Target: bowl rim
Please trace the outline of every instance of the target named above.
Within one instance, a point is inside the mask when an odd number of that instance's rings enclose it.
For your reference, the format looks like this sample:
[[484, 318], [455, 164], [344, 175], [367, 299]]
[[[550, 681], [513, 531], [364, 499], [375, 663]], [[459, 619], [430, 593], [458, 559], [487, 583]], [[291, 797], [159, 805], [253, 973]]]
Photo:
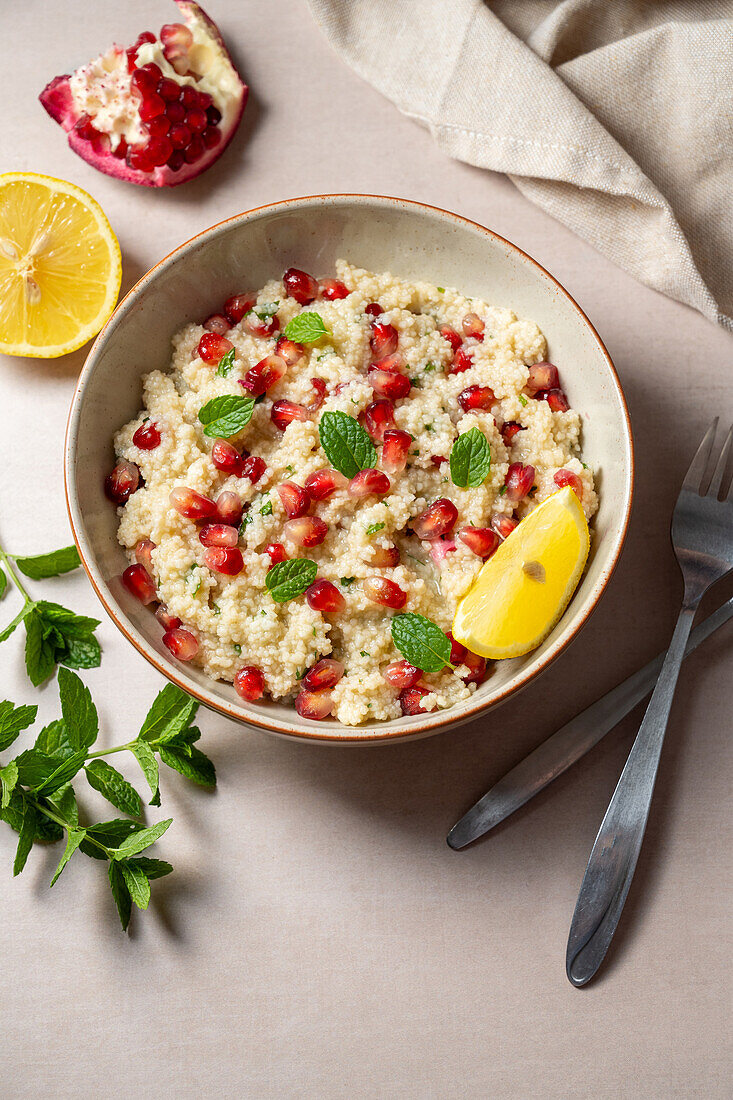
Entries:
[[[72, 534], [86, 575], [107, 614], [136, 650], [165, 677], [207, 707], [239, 723], [299, 741], [350, 745], [401, 742], [437, 733], [475, 720], [480, 714], [507, 701], [539, 675], [571, 644], [596, 608], [618, 564], [628, 531], [635, 489], [635, 456], [630, 414], [617, 371], [609, 353], [594, 325], [566, 288], [533, 257], [512, 242], [477, 221], [434, 205], [400, 197], [356, 192], [337, 192], [294, 197], [250, 208], [215, 223], [180, 244], [141, 276], [117, 305], [92, 343], [77, 381], [69, 410], [64, 443], [64, 490]], [[604, 358], [622, 409], [628, 458], [624, 478], [625, 507], [609, 563], [605, 566], [590, 595], [589, 605], [567, 636], [554, 642], [533, 670], [526, 672], [488, 701], [478, 701], [453, 718], [451, 708], [429, 712], [420, 721], [380, 732], [378, 727], [341, 726], [339, 732], [329, 732], [329, 726], [295, 727], [266, 716], [243, 714], [228, 703], [216, 699], [187, 679], [171, 661], [160, 657], [134, 628], [123, 620], [96, 565], [91, 552], [87, 555], [83, 518], [77, 501], [75, 468], [79, 421], [84, 392], [93, 372], [95, 360], [110, 326], [114, 323], [128, 299], [136, 297], [157, 271], [171, 264], [201, 238], [254, 215], [309, 203], [326, 206], [341, 200], [352, 200], [358, 205], [380, 205], [424, 211], [480, 232], [529, 263], [556, 288], [590, 331]]]

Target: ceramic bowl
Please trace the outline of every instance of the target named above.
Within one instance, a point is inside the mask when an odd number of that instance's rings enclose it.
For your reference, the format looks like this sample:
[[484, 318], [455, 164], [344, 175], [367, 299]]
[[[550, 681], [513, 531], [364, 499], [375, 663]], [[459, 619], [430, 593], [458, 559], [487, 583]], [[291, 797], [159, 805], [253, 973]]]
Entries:
[[[122, 301], [91, 347], [72, 404], [67, 431], [65, 474], [70, 519], [83, 564], [106, 611], [129, 640], [160, 672], [206, 705], [242, 723], [287, 736], [342, 743], [393, 741], [431, 734], [469, 721], [509, 698], [550, 664], [583, 626], [602, 595], [618, 559], [629, 520], [633, 486], [633, 447], [626, 403], [610, 357], [591, 323], [565, 289], [531, 257], [488, 229], [455, 214], [407, 200], [365, 195], [328, 195], [287, 200], [225, 220], [182, 245], [148, 272]], [[600, 497], [588, 567], [566, 613], [542, 645], [522, 658], [497, 663], [487, 681], [466, 701], [450, 709], [361, 727], [346, 727], [335, 721], [312, 722], [301, 719], [292, 707], [275, 703], [247, 704], [237, 696], [231, 684], [211, 681], [199, 670], [175, 660], [161, 643], [162, 630], [153, 615], [123, 589], [119, 577], [127, 562], [116, 539], [117, 514], [103, 493], [103, 479], [113, 464], [112, 435], [140, 409], [142, 374], [169, 365], [171, 336], [183, 326], [219, 310], [224, 299], [243, 288], [257, 288], [292, 265], [324, 276], [331, 273], [338, 256], [365, 268], [456, 287], [537, 322], [547, 338], [550, 358], [559, 368], [570, 404], [583, 415], [583, 454], [596, 473]]]

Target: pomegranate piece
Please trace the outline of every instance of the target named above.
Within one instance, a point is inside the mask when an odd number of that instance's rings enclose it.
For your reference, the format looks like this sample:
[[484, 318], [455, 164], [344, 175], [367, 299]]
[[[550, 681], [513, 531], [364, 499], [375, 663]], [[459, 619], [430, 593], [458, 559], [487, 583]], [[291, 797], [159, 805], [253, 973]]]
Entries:
[[229, 330], [230, 326], [229, 319], [222, 314], [213, 314], [205, 321], [203, 327], [208, 331], [222, 335]]
[[399, 696], [399, 700], [403, 715], [410, 716], [424, 713], [428, 713], [422, 705], [422, 700], [431, 693], [430, 689], [419, 685], [415, 685], [402, 691]]
[[404, 607], [407, 601], [407, 593], [394, 582], [384, 577], [371, 577], [364, 580], [362, 586], [364, 593], [369, 600], [377, 604], [395, 609], [400, 609]]
[[311, 505], [311, 498], [307, 489], [290, 481], [286, 481], [277, 486], [277, 492], [287, 515], [292, 519], [304, 516], [308, 513]]
[[301, 681], [302, 686], [312, 691], [317, 691], [334, 687], [340, 680], [344, 673], [344, 666], [340, 661], [330, 658], [323, 658], [310, 668]]
[[377, 303], [373, 302], [365, 306], [365, 313], [369, 316], [375, 318], [380, 316], [383, 312], [382, 306]]
[[254, 396], [260, 396], [277, 383], [285, 375], [287, 367], [284, 359], [279, 354], [272, 354], [259, 361], [256, 365], [248, 370], [240, 384]]
[[317, 580], [305, 591], [305, 597], [310, 607], [321, 612], [339, 612], [345, 610], [346, 602], [342, 594], [334, 584], [327, 580]]
[[213, 571], [230, 576], [237, 576], [243, 569], [243, 559], [241, 551], [237, 548], [221, 546], [212, 546], [205, 551], [204, 556], [205, 564]]
[[145, 539], [138, 542], [135, 547], [135, 555], [136, 561], [145, 567], [148, 572], [152, 575], [154, 571], [152, 560], [152, 552], [156, 547], [154, 543], [149, 539]]
[[437, 455], [433, 455], [430, 460], [433, 465], [439, 469], [444, 464], [448, 462], [448, 458], [445, 456]]
[[318, 517], [308, 516], [302, 516], [285, 522], [283, 529], [286, 536], [295, 544], [304, 547], [313, 547], [323, 542], [328, 532], [328, 525]]
[[311, 303], [318, 296], [318, 283], [313, 276], [297, 268], [288, 268], [283, 275], [283, 282], [287, 295], [295, 299], [299, 304], [304, 305]]
[[293, 402], [285, 399], [281, 399], [274, 402], [271, 411], [271, 420], [279, 429], [283, 431], [294, 421], [298, 421], [305, 422], [311, 419], [311, 414], [309, 410], [302, 405]]
[[[550, 408], [554, 412], [566, 412], [570, 408], [569, 403], [563, 391], [559, 389], [552, 389], [547, 391], [541, 391], [541, 395], [547, 402]], [[540, 392], [535, 396], [540, 399]]]
[[254, 702], [263, 697], [265, 689], [265, 683], [262, 671], [256, 666], [245, 666], [239, 669], [234, 678], [234, 688], [242, 699], [249, 702]]
[[198, 642], [194, 635], [187, 630], [181, 627], [175, 627], [164, 634], [162, 640], [163, 643], [175, 657], [182, 661], [189, 661], [196, 656], [199, 647]]
[[487, 663], [486, 659], [467, 650], [461, 663], [469, 667], [469, 674], [463, 677], [463, 682], [467, 684], [471, 683], [480, 684], [485, 679]]
[[237, 473], [241, 467], [242, 457], [239, 451], [231, 444], [227, 441], [222, 439], [216, 439], [212, 446], [211, 455], [212, 463], [217, 469], [230, 474]]
[[371, 325], [372, 330], [372, 334], [370, 338], [370, 345], [372, 352], [378, 360], [393, 354], [397, 350], [398, 342], [398, 331], [390, 324], [384, 323], [374, 320]]
[[474, 312], [470, 312], [464, 316], [462, 323], [462, 328], [463, 332], [466, 337], [472, 337], [482, 342], [484, 338], [485, 325], [483, 320]]
[[176, 487], [169, 494], [169, 502], [183, 517], [195, 520], [201, 520], [213, 517], [217, 512], [217, 506], [213, 500], [187, 487]]
[[441, 566], [445, 560], [448, 553], [455, 551], [457, 547], [456, 542], [452, 539], [437, 538], [439, 539], [431, 540], [430, 553], [431, 558], [437, 566]]
[[378, 396], [394, 400], [405, 397], [409, 394], [411, 387], [410, 379], [402, 373], [403, 360], [399, 353], [394, 353], [368, 367], [368, 380], [374, 391]]
[[381, 456], [381, 464], [389, 473], [397, 473], [405, 468], [408, 454], [412, 439], [410, 433], [399, 429], [388, 429], [384, 431], [383, 446]]
[[295, 700], [295, 709], [301, 717], [312, 720], [322, 720], [330, 715], [333, 704], [331, 692], [327, 690], [312, 691], [308, 690], [301, 690]]
[[159, 621], [166, 631], [174, 630], [181, 626], [181, 620], [177, 617], [170, 614], [165, 606], [160, 604], [155, 612], [155, 618]]
[[215, 332], [205, 332], [200, 339], [197, 349], [197, 353], [205, 362], [211, 365], [218, 365], [222, 357], [233, 349], [234, 345], [225, 337]]
[[519, 521], [509, 516], [498, 514], [491, 516], [490, 523], [491, 529], [495, 531], [502, 540], [506, 539], [518, 525]]
[[516, 434], [520, 431], [524, 430], [520, 423], [513, 421], [506, 421], [500, 430], [500, 433], [504, 442], [505, 446], [509, 447]]
[[558, 488], [571, 487], [581, 501], [583, 498], [583, 484], [579, 476], [573, 472], [564, 468], [557, 471], [554, 476], [554, 481]]
[[468, 350], [462, 345], [456, 352], [454, 356], [453, 361], [447, 373], [452, 374], [462, 373], [473, 367], [473, 360]]
[[288, 367], [296, 366], [305, 358], [306, 352], [305, 346], [289, 339], [282, 335], [277, 341], [275, 350], [276, 354], [282, 358]]
[[441, 498], [432, 504], [409, 524], [417, 537], [424, 540], [432, 540], [449, 533], [453, 528], [458, 518], [458, 512], [454, 503], [446, 498]]
[[364, 412], [364, 421], [367, 432], [374, 441], [382, 443], [385, 430], [394, 428], [394, 407], [391, 401], [383, 399], [369, 403]]
[[216, 500], [216, 514], [219, 521], [230, 526], [238, 527], [241, 521], [243, 510], [243, 502], [237, 493], [230, 491], [225, 491], [218, 496]]
[[542, 362], [532, 365], [529, 369], [528, 379], [526, 385], [526, 389], [529, 394], [533, 396], [539, 392], [537, 391], [559, 388], [559, 373], [557, 367], [548, 362]]
[[310, 412], [314, 412], [318, 410], [325, 400], [327, 389], [327, 383], [323, 378], [317, 377], [311, 378], [311, 383], [316, 393], [315, 398], [306, 407]]
[[155, 600], [157, 595], [155, 583], [144, 565], [138, 563], [132, 565], [125, 569], [122, 575], [122, 581], [127, 590], [137, 599], [146, 606]]
[[483, 559], [487, 559], [493, 554], [500, 544], [500, 539], [497, 533], [489, 528], [480, 528], [468, 526], [459, 531], [458, 537], [474, 554]]
[[347, 297], [350, 292], [343, 282], [332, 279], [322, 279], [318, 281], [319, 295], [326, 300], [339, 300]]
[[462, 664], [467, 651], [465, 646], [455, 640], [451, 631], [445, 632], [451, 644], [450, 662], [454, 665]]
[[148, 420], [141, 425], [134, 433], [132, 439], [133, 444], [143, 450], [152, 450], [158, 447], [161, 441], [161, 435], [160, 431], [155, 423]]
[[[249, 91], [234, 68], [217, 27], [193, 0], [177, 0], [184, 22], [163, 25], [159, 37], [145, 31], [129, 49], [114, 46], [73, 74], [55, 77], [38, 97], [49, 115], [67, 131], [69, 145], [79, 156], [100, 171], [135, 184], [156, 187], [171, 186], [188, 181], [207, 169], [223, 152], [238, 127]], [[145, 54], [160, 57], [160, 63], [138, 64]], [[174, 131], [165, 124], [184, 125], [184, 130]], [[199, 90], [204, 81], [212, 94]], [[200, 131], [212, 134], [204, 143]], [[196, 42], [190, 28], [196, 26]]]
[[382, 675], [387, 682], [399, 692], [407, 688], [413, 687], [420, 679], [422, 675], [422, 671], [403, 659], [388, 664], [382, 671]]
[[263, 552], [269, 556], [271, 564], [269, 569], [283, 561], [288, 560], [288, 556], [283, 545], [280, 543], [271, 543], [266, 546]]
[[250, 335], [264, 338], [272, 336], [279, 330], [280, 326], [279, 319], [275, 313], [271, 316], [260, 317], [255, 311], [246, 314], [243, 324], [244, 330]]
[[242, 319], [253, 307], [256, 301], [256, 295], [252, 294], [239, 294], [231, 297], [224, 302], [224, 313], [232, 325], [239, 323]]
[[218, 523], [206, 524], [199, 530], [199, 540], [204, 546], [209, 547], [215, 546], [220, 547], [236, 547], [238, 542], [239, 537], [237, 528], [228, 524]]
[[361, 470], [349, 481], [348, 488], [349, 495], [356, 499], [362, 499], [370, 495], [383, 495], [390, 491], [391, 484], [387, 475], [375, 469], [370, 468]]
[[368, 559], [364, 559], [368, 564], [378, 568], [393, 567], [400, 563], [400, 552], [396, 546], [392, 545], [387, 547], [379, 546], [375, 546], [372, 556]]
[[445, 325], [441, 325], [438, 330], [440, 334], [450, 345], [454, 352], [458, 350], [462, 343], [462, 338], [451, 326]]
[[106, 496], [114, 503], [122, 506], [138, 488], [141, 481], [139, 468], [135, 464], [121, 458], [105, 480], [104, 487]]
[[472, 385], [463, 390], [458, 396], [457, 400], [464, 412], [476, 410], [488, 410], [496, 401], [495, 394], [491, 388], [477, 385]]
[[509, 467], [505, 478], [506, 498], [510, 501], [516, 502], [526, 497], [534, 484], [535, 470], [532, 465], [524, 466], [520, 463], [512, 463]]
[[305, 487], [312, 500], [318, 501], [328, 499], [337, 490], [345, 488], [348, 484], [348, 479], [337, 470], [330, 468], [324, 468], [308, 476], [305, 483]]
[[265, 460], [258, 456], [248, 456], [242, 462], [240, 472], [240, 477], [247, 478], [255, 485], [261, 478], [265, 472], [266, 466]]

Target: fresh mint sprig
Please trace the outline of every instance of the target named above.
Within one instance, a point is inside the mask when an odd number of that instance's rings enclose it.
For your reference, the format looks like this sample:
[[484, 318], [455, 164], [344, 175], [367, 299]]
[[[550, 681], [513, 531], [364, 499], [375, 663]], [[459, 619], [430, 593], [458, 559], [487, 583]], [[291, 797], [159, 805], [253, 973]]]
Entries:
[[265, 579], [265, 585], [272, 599], [277, 603], [284, 603], [304, 593], [309, 586], [315, 581], [317, 573], [317, 563], [307, 558], [296, 558], [277, 563], [267, 573]]
[[326, 411], [321, 417], [319, 424], [319, 437], [321, 445], [332, 465], [346, 477], [353, 478], [361, 469], [372, 468], [376, 465], [377, 454], [371, 439], [365, 430], [354, 417], [340, 411]]
[[458, 437], [451, 448], [449, 459], [451, 477], [455, 485], [464, 488], [477, 488], [482, 484], [490, 472], [491, 464], [491, 448], [488, 440], [478, 427], [474, 427]]
[[325, 335], [331, 335], [330, 331], [320, 315], [313, 311], [305, 311], [295, 316], [286, 326], [284, 332], [285, 337], [299, 343], [308, 345], [315, 343]]
[[426, 617], [416, 613], [402, 613], [394, 616], [391, 622], [391, 634], [393, 642], [409, 663], [427, 673], [436, 673], [446, 666], [455, 667], [450, 663], [451, 645], [447, 636], [436, 624]]
[[198, 418], [203, 427], [204, 436], [227, 439], [239, 433], [251, 420], [255, 403], [254, 398], [236, 395], [220, 395], [204, 404], [199, 410]]

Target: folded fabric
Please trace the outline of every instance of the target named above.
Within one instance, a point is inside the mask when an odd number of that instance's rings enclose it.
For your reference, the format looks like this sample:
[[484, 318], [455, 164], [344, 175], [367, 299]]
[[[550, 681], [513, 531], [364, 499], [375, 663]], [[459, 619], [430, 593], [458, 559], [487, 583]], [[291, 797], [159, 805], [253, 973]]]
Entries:
[[504, 0], [488, 5], [478, 0], [309, 0], [314, 16], [335, 49], [362, 76], [411, 117], [428, 127], [439, 147], [454, 158], [509, 175], [523, 193], [648, 286], [686, 303], [733, 332], [733, 295], [733, 4], [696, 0], [650, 3], [646, 0], [533, 0], [523, 4]]

